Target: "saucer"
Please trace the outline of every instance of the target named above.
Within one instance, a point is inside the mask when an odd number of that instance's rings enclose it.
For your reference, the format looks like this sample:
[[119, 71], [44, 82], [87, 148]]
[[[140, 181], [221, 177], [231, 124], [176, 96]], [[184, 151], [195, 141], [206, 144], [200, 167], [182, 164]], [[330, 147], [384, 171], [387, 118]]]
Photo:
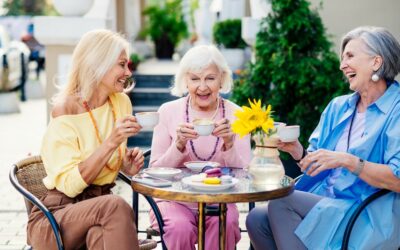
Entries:
[[184, 166], [188, 168], [194, 172], [196, 172], [198, 173], [202, 171], [205, 166], [218, 167], [221, 165], [217, 162], [205, 161], [189, 161], [184, 163]]
[[176, 168], [158, 167], [151, 167], [153, 168], [148, 168], [143, 170], [143, 172], [151, 176], [161, 178], [170, 178], [182, 172], [182, 170]]

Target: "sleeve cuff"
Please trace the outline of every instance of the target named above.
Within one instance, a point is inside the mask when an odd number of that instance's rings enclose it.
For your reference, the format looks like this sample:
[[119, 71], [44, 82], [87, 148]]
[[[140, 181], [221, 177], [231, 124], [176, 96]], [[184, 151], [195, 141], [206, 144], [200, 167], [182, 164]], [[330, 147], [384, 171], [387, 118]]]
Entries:
[[389, 167], [392, 171], [394, 175], [398, 178], [400, 178], [400, 167], [393, 164], [390, 164], [388, 165]]
[[59, 190], [61, 191], [66, 195], [69, 197], [73, 198], [83, 192], [83, 190], [89, 186], [83, 179], [78, 167], [74, 167], [70, 172], [68, 178], [68, 180], [65, 180], [64, 189], [65, 190]]

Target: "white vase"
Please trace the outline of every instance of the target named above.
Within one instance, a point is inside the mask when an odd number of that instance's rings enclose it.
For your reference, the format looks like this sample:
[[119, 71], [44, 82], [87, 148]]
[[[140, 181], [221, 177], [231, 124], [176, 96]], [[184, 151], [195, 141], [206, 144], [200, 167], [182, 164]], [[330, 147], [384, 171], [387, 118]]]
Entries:
[[8, 92], [0, 93], [0, 114], [4, 114], [19, 113], [20, 111], [19, 103], [19, 99], [16, 92], [15, 91], [13, 92]]
[[58, 13], [64, 16], [82, 16], [88, 12], [92, 6], [94, 1], [95, 0], [53, 0], [53, 4]]
[[242, 69], [244, 65], [245, 61], [245, 58], [244, 49], [232, 48], [223, 48], [222, 47], [221, 52], [226, 60], [228, 65], [232, 71], [234, 71], [238, 69]]
[[259, 32], [260, 28], [261, 19], [257, 19], [250, 17], [243, 17], [242, 20], [242, 24], [241, 35], [243, 39], [249, 46], [254, 47], [256, 40], [257, 33]]

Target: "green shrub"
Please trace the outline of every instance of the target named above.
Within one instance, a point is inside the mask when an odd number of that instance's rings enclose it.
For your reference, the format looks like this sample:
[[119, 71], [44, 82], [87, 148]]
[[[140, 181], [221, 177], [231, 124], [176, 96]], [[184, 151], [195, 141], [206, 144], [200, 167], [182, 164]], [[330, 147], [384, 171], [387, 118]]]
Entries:
[[235, 82], [232, 98], [235, 102], [241, 105], [247, 103], [247, 98], [261, 98], [265, 104], [271, 104], [274, 111], [274, 120], [284, 122], [290, 125], [297, 124], [301, 126], [301, 133], [300, 140], [303, 145], [307, 145], [307, 140], [318, 123], [321, 113], [331, 99], [335, 96], [348, 92], [348, 86], [343, 81], [343, 76], [339, 69], [339, 62], [338, 57], [332, 50], [332, 44], [327, 38], [323, 24], [317, 12], [309, 9], [309, 3], [305, 0], [272, 0], [272, 12], [262, 22], [260, 31], [257, 35], [255, 50], [256, 62], [250, 65]]
[[145, 28], [142, 32], [143, 35], [149, 35], [153, 41], [157, 41], [163, 38], [164, 36], [168, 38], [175, 47], [182, 39], [188, 37], [188, 32], [186, 23], [183, 16], [182, 11], [181, 0], [171, 0], [164, 3], [158, 3], [158, 5], [153, 5], [146, 8], [143, 12], [144, 15], [148, 17]]
[[222, 21], [221, 21], [214, 24], [213, 29], [213, 39], [216, 44], [220, 46], [222, 46], [226, 48], [243, 48], [247, 45], [246, 44], [242, 38], [241, 35], [241, 20], [239, 19], [230, 19]]
[[129, 60], [133, 63], [135, 64], [139, 64], [142, 60], [142, 58], [136, 53], [131, 53], [130, 56]]

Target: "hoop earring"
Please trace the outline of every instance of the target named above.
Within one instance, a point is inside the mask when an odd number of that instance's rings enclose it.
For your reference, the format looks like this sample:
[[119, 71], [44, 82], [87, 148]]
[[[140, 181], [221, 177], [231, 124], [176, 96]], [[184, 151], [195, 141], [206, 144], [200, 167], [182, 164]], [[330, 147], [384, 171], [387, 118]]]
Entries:
[[371, 77], [371, 80], [374, 82], [376, 82], [381, 78], [377, 75], [379, 74], [374, 73]]

